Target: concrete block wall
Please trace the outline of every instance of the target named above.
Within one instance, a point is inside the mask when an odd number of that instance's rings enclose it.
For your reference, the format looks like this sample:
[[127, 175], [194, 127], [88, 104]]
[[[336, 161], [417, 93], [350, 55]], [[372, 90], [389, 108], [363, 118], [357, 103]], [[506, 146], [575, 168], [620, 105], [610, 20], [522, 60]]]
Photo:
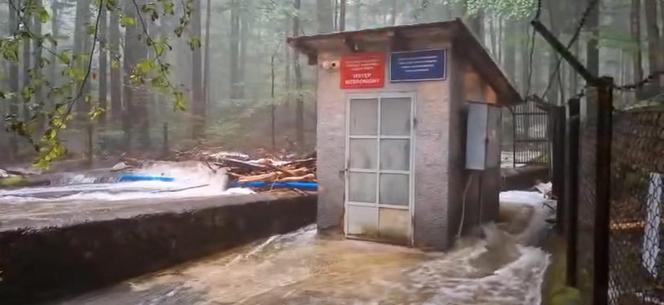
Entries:
[[292, 231], [315, 221], [316, 195], [305, 196], [292, 194], [262, 194], [232, 197], [214, 197], [195, 199], [184, 199], [145, 206], [128, 216], [113, 218], [108, 217], [109, 212], [81, 223], [55, 227], [43, 227], [0, 230], [0, 277], [0, 304], [28, 304], [41, 300], [52, 300], [58, 297], [99, 287], [207, 255], [267, 236]]

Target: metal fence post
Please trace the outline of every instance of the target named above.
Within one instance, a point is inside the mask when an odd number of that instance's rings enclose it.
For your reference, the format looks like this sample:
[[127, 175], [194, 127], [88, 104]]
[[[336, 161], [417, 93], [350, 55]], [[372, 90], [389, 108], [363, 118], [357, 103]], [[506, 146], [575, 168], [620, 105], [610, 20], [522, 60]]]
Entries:
[[603, 77], [599, 79], [597, 88], [596, 147], [596, 198], [595, 235], [594, 241], [595, 287], [593, 298], [593, 303], [599, 305], [608, 304], [609, 274], [609, 246], [610, 230], [609, 226], [610, 214], [611, 165], [613, 98], [613, 78], [607, 77]]
[[567, 119], [565, 149], [565, 180], [564, 178], [565, 188], [563, 203], [565, 206], [565, 228], [567, 244], [567, 284], [575, 288], [577, 284], [577, 235], [578, 225], [577, 221], [578, 209], [578, 186], [579, 180], [578, 176], [579, 160], [579, 106], [580, 100], [576, 98], [569, 100], [567, 108]]
[[584, 304], [607, 304], [608, 299], [609, 259], [609, 224], [611, 168], [611, 146], [612, 130], [611, 126], [612, 108], [612, 78], [602, 78], [591, 82], [592, 86], [587, 88], [585, 101], [582, 105], [581, 109], [579, 153], [580, 157], [579, 169], [578, 214], [577, 222], [578, 226], [577, 255], [577, 287], [581, 290]]
[[551, 146], [551, 164], [550, 169], [552, 177], [552, 193], [555, 199], [562, 203], [557, 205], [556, 222], [556, 232], [561, 235], [565, 233], [565, 216], [567, 208], [562, 202], [565, 191], [565, 129], [566, 115], [564, 106], [552, 106], [548, 111], [549, 115], [548, 121], [550, 133]]

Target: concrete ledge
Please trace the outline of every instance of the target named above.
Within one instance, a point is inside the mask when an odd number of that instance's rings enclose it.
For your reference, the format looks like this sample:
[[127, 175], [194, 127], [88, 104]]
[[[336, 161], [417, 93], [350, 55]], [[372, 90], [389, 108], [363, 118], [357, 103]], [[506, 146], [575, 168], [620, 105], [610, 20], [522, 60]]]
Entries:
[[24, 304], [42, 300], [47, 300], [99, 287], [197, 258], [269, 235], [288, 232], [314, 222], [316, 213], [316, 195], [289, 194], [261, 194], [245, 196], [171, 200], [166, 202], [146, 204], [142, 201], [115, 203], [116, 209], [106, 207], [106, 211], [83, 211], [85, 217], [77, 216], [75, 212], [59, 214], [41, 221], [31, 218], [19, 219], [15, 218], [7, 219], [0, 228], [0, 299], [2, 304]]

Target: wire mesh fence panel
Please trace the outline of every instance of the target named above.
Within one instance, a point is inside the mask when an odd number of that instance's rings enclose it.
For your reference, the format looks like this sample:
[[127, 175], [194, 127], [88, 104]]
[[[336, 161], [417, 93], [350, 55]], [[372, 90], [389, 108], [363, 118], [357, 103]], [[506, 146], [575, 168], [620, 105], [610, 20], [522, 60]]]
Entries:
[[597, 213], [596, 196], [596, 179], [597, 125], [595, 120], [582, 119], [579, 137], [579, 172], [577, 234], [577, 245], [576, 250], [577, 264], [576, 277], [577, 287], [580, 291], [583, 299], [583, 304], [591, 304], [595, 287], [595, 254], [594, 247], [596, 235], [596, 230], [595, 225]]
[[614, 113], [614, 123], [612, 143], [611, 180], [610, 239], [609, 289], [608, 294], [610, 304], [664, 304], [664, 109], [648, 108]]
[[543, 110], [537, 107], [534, 102], [531, 101], [521, 104], [515, 107], [513, 115], [513, 159], [514, 165], [527, 164], [539, 164], [548, 165], [550, 161], [548, 114]]

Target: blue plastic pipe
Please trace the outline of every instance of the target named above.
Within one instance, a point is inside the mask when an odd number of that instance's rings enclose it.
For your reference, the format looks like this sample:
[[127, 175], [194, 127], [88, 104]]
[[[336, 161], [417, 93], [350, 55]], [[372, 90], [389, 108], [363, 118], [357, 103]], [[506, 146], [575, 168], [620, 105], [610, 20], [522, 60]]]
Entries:
[[172, 181], [176, 180], [173, 177], [157, 176], [140, 175], [132, 174], [127, 174], [119, 176], [119, 182], [127, 182], [148, 181], [174, 182]]
[[316, 191], [318, 188], [318, 182], [302, 181], [296, 181], [278, 182], [256, 181], [252, 181], [250, 182], [239, 182], [231, 183], [231, 187], [238, 187], [261, 188], [267, 187], [278, 188], [292, 188], [304, 190]]

